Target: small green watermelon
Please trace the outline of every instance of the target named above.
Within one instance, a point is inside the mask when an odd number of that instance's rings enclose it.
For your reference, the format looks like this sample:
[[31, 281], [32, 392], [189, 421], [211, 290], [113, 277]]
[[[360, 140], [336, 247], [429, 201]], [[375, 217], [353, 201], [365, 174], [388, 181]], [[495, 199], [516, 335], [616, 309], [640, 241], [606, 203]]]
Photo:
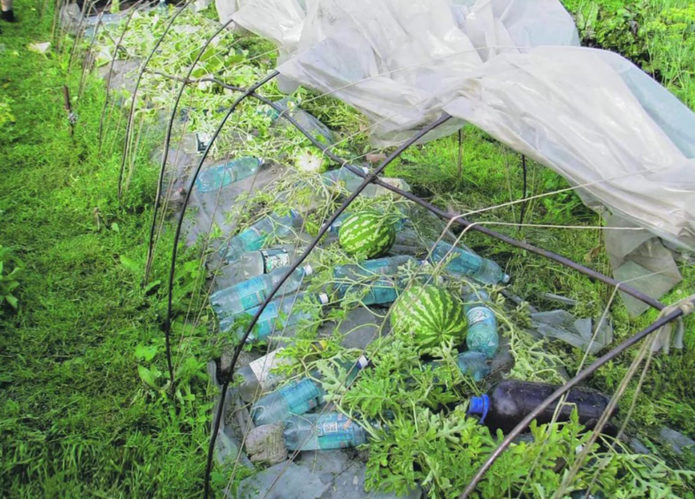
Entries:
[[339, 242], [342, 248], [351, 255], [363, 257], [368, 259], [378, 257], [386, 253], [394, 243], [396, 234], [395, 225], [391, 219], [375, 212], [367, 211], [361, 211], [353, 214], [345, 219], [339, 230]]
[[463, 306], [460, 300], [449, 291], [433, 285], [417, 285], [409, 288], [401, 294], [392, 307], [391, 322], [395, 334], [411, 337], [420, 350], [426, 350], [435, 347], [452, 338], [458, 343], [462, 343], [465, 337], [467, 322]]

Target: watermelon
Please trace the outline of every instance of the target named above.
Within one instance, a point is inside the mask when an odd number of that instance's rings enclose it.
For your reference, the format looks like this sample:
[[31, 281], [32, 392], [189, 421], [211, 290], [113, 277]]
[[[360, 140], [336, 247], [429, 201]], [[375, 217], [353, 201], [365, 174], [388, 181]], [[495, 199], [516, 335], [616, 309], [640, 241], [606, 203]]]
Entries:
[[391, 324], [396, 335], [411, 338], [422, 352], [437, 346], [444, 342], [454, 338], [455, 344], [462, 343], [465, 337], [467, 322], [463, 305], [457, 297], [447, 290], [433, 285], [417, 285], [409, 288], [401, 294], [391, 308]]
[[396, 233], [394, 221], [376, 212], [363, 211], [352, 214], [344, 220], [339, 230], [339, 243], [346, 252], [352, 255], [369, 259], [384, 255], [391, 247], [395, 240]]

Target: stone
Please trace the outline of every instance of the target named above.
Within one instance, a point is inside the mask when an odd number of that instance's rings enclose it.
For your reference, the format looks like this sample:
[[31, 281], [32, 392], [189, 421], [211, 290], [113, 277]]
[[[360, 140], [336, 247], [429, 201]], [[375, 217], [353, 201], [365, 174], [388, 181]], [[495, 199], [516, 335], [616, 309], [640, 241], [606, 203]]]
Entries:
[[276, 464], [285, 460], [287, 456], [287, 451], [283, 437], [283, 431], [284, 427], [283, 423], [275, 423], [273, 424], [263, 425], [256, 427], [249, 432], [246, 437], [245, 446], [251, 462], [259, 462], [271, 464]]

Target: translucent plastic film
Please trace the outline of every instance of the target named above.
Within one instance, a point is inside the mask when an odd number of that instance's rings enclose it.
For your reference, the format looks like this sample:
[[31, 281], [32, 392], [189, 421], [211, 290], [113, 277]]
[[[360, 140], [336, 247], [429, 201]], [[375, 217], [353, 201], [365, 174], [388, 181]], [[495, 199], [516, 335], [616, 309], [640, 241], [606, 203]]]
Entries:
[[611, 52], [579, 47], [577, 33], [572, 19], [557, 0], [396, 0], [339, 2], [335, 0], [235, 0], [232, 16], [239, 25], [276, 42], [281, 52], [279, 71], [288, 80], [335, 96], [364, 112], [371, 120], [373, 142], [386, 146], [408, 138], [445, 111], [458, 119], [427, 135], [425, 141], [453, 132], [467, 120], [514, 149], [527, 154], [567, 178], [578, 189], [585, 202], [596, 209], [608, 208], [610, 212], [684, 248], [695, 248], [695, 114], [659, 84], [627, 60]]

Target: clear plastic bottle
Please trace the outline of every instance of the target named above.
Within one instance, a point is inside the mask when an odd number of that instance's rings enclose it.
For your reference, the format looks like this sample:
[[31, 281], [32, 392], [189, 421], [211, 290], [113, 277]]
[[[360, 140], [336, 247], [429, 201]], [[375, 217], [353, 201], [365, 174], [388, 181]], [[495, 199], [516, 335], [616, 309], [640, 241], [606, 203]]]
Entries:
[[399, 284], [399, 280], [379, 279], [374, 282], [366, 285], [370, 288], [361, 300], [364, 305], [386, 305], [392, 303], [397, 299], [399, 292], [404, 286]]
[[289, 215], [282, 215], [274, 213], [264, 218], [245, 230], [235, 236], [230, 240], [228, 245], [221, 250], [221, 256], [228, 262], [235, 260], [246, 252], [260, 250], [270, 235], [280, 237], [284, 237], [292, 233], [292, 231], [301, 228], [302, 222], [302, 217], [296, 212], [291, 210]]
[[198, 191], [204, 193], [216, 191], [228, 185], [253, 175], [259, 171], [263, 163], [261, 159], [254, 157], [241, 157], [219, 165], [213, 165], [200, 173], [195, 182], [195, 186]]
[[498, 349], [499, 345], [499, 336], [497, 330], [497, 322], [494, 312], [483, 304], [489, 301], [489, 296], [484, 290], [480, 290], [476, 293], [470, 293], [464, 297], [464, 309], [468, 323], [468, 327], [466, 337], [466, 343], [469, 350], [483, 353], [488, 358], [493, 358]]
[[[251, 415], [256, 425], [270, 424], [284, 420], [292, 415], [298, 415], [306, 413], [323, 403], [324, 392], [319, 381], [307, 377], [291, 383], [259, 399], [251, 408]], [[362, 356], [355, 364], [346, 366], [348, 370], [346, 384], [351, 383], [362, 369], [369, 365], [368, 360]], [[319, 373], [313, 373], [314, 377], [320, 379]]]
[[224, 289], [256, 276], [269, 273], [278, 268], [289, 266], [294, 260], [296, 256], [302, 252], [304, 248], [289, 246], [282, 246], [243, 253], [237, 260], [222, 267], [216, 277], [215, 282], [219, 289]]
[[[490, 394], [471, 398], [469, 407], [468, 414], [480, 416], [480, 423], [489, 427], [494, 431], [499, 428], [505, 433], [509, 432], [526, 416], [559, 387], [544, 383], [515, 380], [505, 380], [497, 385]], [[573, 388], [568, 393], [566, 402], [558, 412], [557, 421], [565, 421], [569, 420], [572, 409], [576, 405], [580, 423], [590, 430], [594, 427], [609, 403], [609, 397], [599, 392], [583, 388]], [[556, 404], [551, 404], [535, 418], [540, 425], [551, 421], [555, 412]], [[609, 426], [605, 430], [609, 433], [613, 428]]]
[[[317, 296], [301, 293], [295, 296], [289, 295], [271, 301], [261, 314], [251, 333], [247, 339], [248, 343], [264, 340], [274, 332], [281, 332], [286, 336], [290, 332], [286, 329], [293, 327], [302, 320], [310, 320], [315, 318], [310, 312], [293, 310], [296, 303], [307, 299], [314, 300], [322, 305], [328, 303], [328, 296], [322, 293]], [[220, 332], [227, 332], [231, 330], [239, 315], [224, 318], [220, 322]], [[255, 316], [260, 306], [245, 311], [250, 316]], [[239, 337], [245, 332], [245, 328], [237, 328], [237, 333]]]
[[501, 268], [498, 264], [491, 260], [483, 258], [476, 254], [469, 251], [453, 247], [449, 244], [443, 241], [439, 241], [434, 247], [432, 251], [431, 258], [432, 263], [434, 263], [453, 257], [446, 266], [447, 271], [454, 274], [461, 274], [466, 275], [483, 284], [509, 283], [510, 278]]
[[397, 273], [399, 267], [410, 261], [417, 261], [411, 256], [403, 255], [393, 256], [367, 260], [358, 264], [348, 264], [335, 266], [333, 270], [333, 276], [337, 279], [349, 279], [355, 281], [364, 280], [365, 278], [376, 277], [380, 275], [393, 275]]
[[257, 401], [251, 408], [251, 415], [254, 422], [257, 426], [279, 422], [294, 414], [303, 414], [322, 404], [325, 393], [319, 383], [309, 378], [302, 378], [266, 395]]
[[485, 355], [480, 352], [472, 351], [461, 352], [457, 357], [457, 365], [462, 373], [471, 375], [476, 382], [480, 381], [490, 373], [490, 368], [487, 364]]
[[[363, 305], [382, 305], [392, 303], [397, 298], [399, 290], [403, 287], [396, 275], [399, 267], [410, 261], [416, 261], [413, 257], [404, 255], [368, 260], [358, 264], [351, 264], [336, 266], [333, 270], [333, 275], [336, 281], [334, 287], [339, 297], [343, 297], [350, 291], [360, 292], [366, 287], [368, 289], [362, 300]], [[387, 278], [383, 276], [395, 276], [392, 278]]]
[[251, 402], [257, 398], [259, 394], [265, 391], [271, 390], [283, 380], [283, 376], [270, 372], [275, 368], [288, 361], [277, 354], [284, 349], [279, 348], [251, 362], [250, 364], [239, 369], [235, 373], [235, 379], [240, 382], [237, 388], [240, 397], [246, 402]]
[[291, 416], [285, 420], [284, 440], [288, 450], [325, 450], [359, 446], [367, 441], [367, 432], [353, 420], [337, 412], [329, 412], [321, 414], [306, 414], [299, 416]]
[[[323, 183], [330, 187], [339, 184], [345, 189], [351, 192], [361, 185], [364, 179], [350, 170], [344, 165], [337, 169], [328, 171], [322, 174]], [[356, 167], [361, 169], [366, 174], [370, 173], [368, 169], [364, 167]]]
[[[218, 291], [210, 295], [209, 301], [219, 318], [235, 315], [260, 305], [267, 297], [276, 284], [281, 281], [290, 267], [280, 267], [267, 274], [258, 275], [230, 287]], [[278, 297], [297, 290], [302, 284], [305, 278], [313, 273], [311, 265], [307, 265], [296, 269], [280, 287], [276, 293]]]
[[[456, 359], [457, 366], [462, 373], [472, 376], [476, 382], [480, 381], [488, 375], [490, 371], [485, 355], [480, 352], [466, 351], [459, 354]], [[441, 361], [434, 361], [431, 365], [439, 365]]]

